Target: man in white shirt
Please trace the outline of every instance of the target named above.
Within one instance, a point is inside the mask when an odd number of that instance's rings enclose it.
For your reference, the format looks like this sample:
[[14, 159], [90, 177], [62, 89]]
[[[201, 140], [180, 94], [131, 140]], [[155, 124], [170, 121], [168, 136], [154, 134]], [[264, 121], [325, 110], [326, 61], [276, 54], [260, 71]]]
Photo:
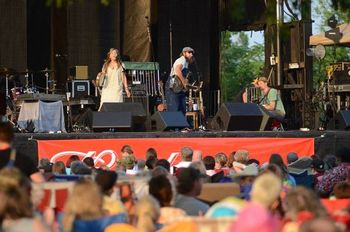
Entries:
[[188, 66], [190, 62], [192, 62], [194, 51], [191, 47], [184, 47], [182, 51], [181, 55], [174, 63], [170, 75], [166, 84], [166, 95], [167, 111], [181, 111], [184, 115], [186, 112], [185, 91], [188, 81], [185, 76], [188, 74]]

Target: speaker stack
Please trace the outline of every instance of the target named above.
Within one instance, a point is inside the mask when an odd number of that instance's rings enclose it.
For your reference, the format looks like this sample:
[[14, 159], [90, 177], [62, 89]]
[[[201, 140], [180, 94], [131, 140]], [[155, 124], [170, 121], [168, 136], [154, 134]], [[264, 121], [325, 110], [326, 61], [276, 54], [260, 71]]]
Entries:
[[340, 110], [329, 123], [328, 129], [335, 130], [349, 130], [350, 128], [350, 111], [348, 110]]
[[222, 104], [217, 113], [213, 119], [211, 123], [212, 129], [216, 130], [233, 131], [261, 131], [265, 130], [267, 126], [270, 122], [270, 118], [265, 110], [260, 106], [254, 103], [233, 103], [227, 102]]
[[92, 126], [94, 131], [139, 131], [144, 131], [145, 129], [144, 124], [146, 120], [147, 115], [143, 106], [141, 103], [104, 103], [101, 108], [101, 112], [94, 112], [93, 117], [93, 124]]
[[165, 112], [156, 112], [156, 113], [152, 115], [151, 120], [152, 130], [160, 131], [179, 130], [183, 129], [184, 128], [189, 127], [189, 125], [186, 118], [183, 114], [182, 112], [169, 112], [163, 111]]

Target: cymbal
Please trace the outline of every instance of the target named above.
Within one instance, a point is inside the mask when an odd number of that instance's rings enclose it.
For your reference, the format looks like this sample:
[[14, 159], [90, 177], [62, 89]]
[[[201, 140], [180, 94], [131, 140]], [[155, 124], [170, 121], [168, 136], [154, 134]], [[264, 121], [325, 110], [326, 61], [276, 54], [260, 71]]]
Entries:
[[43, 69], [45, 70], [40, 70], [36, 72], [39, 73], [44, 73], [51, 72], [55, 72], [55, 70], [49, 69]]
[[12, 75], [17, 73], [14, 69], [10, 68], [2, 67], [0, 67], [0, 75]]

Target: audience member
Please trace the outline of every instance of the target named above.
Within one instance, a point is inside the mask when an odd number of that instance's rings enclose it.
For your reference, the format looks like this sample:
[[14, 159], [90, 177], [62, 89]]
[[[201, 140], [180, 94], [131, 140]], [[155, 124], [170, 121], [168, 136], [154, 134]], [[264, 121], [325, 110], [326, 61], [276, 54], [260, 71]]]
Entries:
[[251, 194], [251, 201], [240, 211], [236, 220], [232, 225], [230, 229], [231, 232], [238, 232], [244, 231], [251, 232], [255, 231], [272, 232], [276, 232], [280, 231], [280, 223], [277, 217], [272, 214], [272, 210], [279, 198], [282, 187], [281, 180], [275, 175], [271, 173], [264, 173], [256, 178], [253, 184]]
[[161, 166], [165, 168], [169, 173], [170, 171], [170, 163], [165, 159], [161, 159], [156, 162], [156, 166]]
[[146, 158], [147, 161], [150, 157], [154, 157], [157, 161], [158, 157], [157, 152], [154, 148], [150, 148], [148, 149], [147, 149], [145, 158]]
[[176, 165], [177, 168], [188, 168], [190, 166], [192, 162], [193, 152], [192, 148], [188, 147], [183, 147], [181, 150], [181, 162]]
[[104, 196], [103, 197], [103, 209], [109, 214], [118, 214], [122, 213], [126, 214], [127, 213], [125, 208], [121, 201], [116, 199], [116, 196], [112, 197], [113, 193], [114, 193], [117, 181], [117, 173], [116, 173], [112, 171], [98, 171], [98, 172], [95, 178], [95, 181], [100, 188]]
[[302, 224], [301, 225], [299, 230], [297, 231], [302, 232], [341, 232], [342, 230], [337, 226], [335, 222], [330, 220], [331, 219], [323, 218], [317, 218], [315, 219], [309, 220]]
[[210, 156], [206, 156], [205, 158], [204, 156], [203, 162], [205, 166], [206, 170], [206, 174], [209, 176], [212, 176], [216, 174], [215, 167], [215, 163], [216, 165], [214, 157]]
[[83, 160], [84, 164], [91, 169], [95, 169], [95, 165], [94, 160], [92, 157], [85, 157]]
[[53, 165], [48, 158], [44, 158], [40, 159], [38, 167], [39, 171], [43, 173], [51, 173], [52, 171], [52, 165]]
[[341, 147], [343, 148], [339, 148], [336, 152], [337, 161], [338, 165], [332, 169], [326, 172], [319, 181], [317, 185], [316, 184], [316, 189], [322, 197], [328, 197], [331, 193], [335, 185], [339, 182], [344, 181], [347, 179], [349, 170], [350, 170], [350, 150], [349, 148]]
[[66, 172], [69, 176], [71, 173], [71, 163], [74, 161], [78, 161], [80, 160], [78, 156], [76, 155], [71, 155], [66, 162]]
[[249, 152], [246, 150], [237, 150], [235, 153], [234, 157], [235, 161], [232, 164], [232, 169], [236, 172], [238, 172], [243, 171], [246, 166], [247, 162], [249, 159]]
[[84, 231], [103, 231], [105, 227], [111, 224], [121, 222], [126, 222], [126, 217], [124, 214], [120, 214], [109, 216], [104, 216], [103, 207], [103, 196], [98, 185], [91, 180], [87, 179], [79, 179], [74, 186], [72, 191], [68, 197], [64, 208], [64, 212], [62, 224], [65, 232]]
[[240, 194], [241, 192], [240, 198], [247, 200], [250, 200], [250, 194], [253, 184], [254, 181], [259, 172], [258, 167], [254, 164], [249, 164], [251, 165], [247, 165], [245, 169], [242, 171], [238, 173], [236, 173], [232, 175], [232, 179], [236, 182], [238, 182], [240, 186]]
[[[302, 186], [298, 186], [288, 191], [288, 192], [283, 200], [283, 205], [285, 212], [285, 220], [293, 222], [299, 225], [305, 220], [313, 218], [327, 217], [329, 215], [317, 195], [313, 191], [306, 188]], [[302, 216], [308, 215], [306, 218]]]
[[200, 171], [190, 167], [191, 168], [186, 168], [182, 169], [178, 176], [178, 182], [177, 186], [178, 194], [175, 201], [175, 207], [182, 209], [186, 212], [187, 215], [194, 216], [203, 215], [208, 211], [209, 206], [203, 202], [195, 198], [200, 195], [202, 188], [202, 182], [201, 178], [205, 177], [200, 172]]
[[313, 175], [314, 177], [314, 185], [315, 187], [318, 183], [320, 179], [321, 179], [325, 172], [325, 163], [322, 159], [318, 158], [314, 158], [311, 165]]
[[9, 122], [0, 122], [0, 169], [4, 167], [15, 167], [19, 168], [22, 172], [34, 182], [44, 182], [44, 178], [42, 174], [38, 170], [33, 160], [24, 154], [12, 148], [12, 142], [14, 138], [14, 134], [12, 126]]
[[28, 192], [20, 186], [16, 185], [9, 185], [5, 186], [0, 184], [0, 217], [1, 221], [0, 223], [1, 227], [1, 231], [15, 231], [38, 232], [43, 232], [50, 231], [48, 227], [38, 218], [34, 217], [33, 211]]
[[155, 167], [157, 162], [157, 158], [153, 157], [155, 156], [150, 156], [146, 161], [146, 166], [148, 170], [153, 170]]
[[133, 151], [132, 147], [129, 145], [124, 145], [121, 149], [121, 157], [132, 155], [133, 155], [134, 152]]
[[[127, 156], [123, 156], [118, 162], [120, 163], [118, 165], [120, 166], [121, 164], [124, 168], [125, 166], [125, 171], [127, 175], [136, 175], [137, 173], [134, 169], [134, 168], [136, 161], [135, 157], [132, 155], [125, 155]], [[147, 166], [147, 163], [146, 164]]]
[[157, 199], [160, 205], [160, 214], [159, 221], [157, 221], [161, 224], [169, 224], [184, 217], [186, 213], [181, 209], [175, 208], [173, 207], [171, 203], [174, 195], [172, 185], [170, 181], [167, 176], [163, 175], [157, 175], [159, 176], [152, 177], [152, 178], [149, 183], [149, 193], [156, 199]]
[[285, 164], [284, 163], [282, 158], [280, 154], [275, 153], [270, 156], [269, 161], [270, 164], [274, 164], [277, 165], [280, 169], [282, 173], [282, 179], [285, 187], [291, 187], [296, 186], [296, 182], [294, 178], [288, 172], [288, 170]]
[[234, 157], [236, 152], [234, 151], [230, 153], [228, 157], [227, 163], [226, 165], [227, 167], [232, 169], [233, 167], [233, 162], [235, 162], [235, 158]]
[[137, 219], [136, 226], [139, 231], [146, 232], [153, 232], [159, 229], [160, 229], [160, 227], [157, 223], [159, 218], [160, 212], [160, 208], [159, 204], [155, 198], [149, 195], [143, 197], [137, 202], [136, 209], [136, 217]]
[[255, 164], [258, 168], [260, 166], [260, 162], [256, 159], [250, 159], [248, 160], [246, 165]]
[[221, 169], [226, 167], [227, 161], [228, 160], [226, 154], [221, 152], [219, 153], [217, 153], [214, 158], [215, 158], [215, 169]]
[[298, 156], [296, 152], [289, 152], [287, 155], [287, 163], [288, 165], [296, 161], [297, 159], [298, 161]]
[[80, 161], [73, 161], [70, 166], [71, 166], [71, 174], [74, 175], [90, 175], [92, 173], [91, 169], [87, 166], [86, 166], [84, 162]]
[[57, 161], [53, 164], [52, 171], [54, 175], [66, 175], [66, 171], [64, 162], [62, 161]]

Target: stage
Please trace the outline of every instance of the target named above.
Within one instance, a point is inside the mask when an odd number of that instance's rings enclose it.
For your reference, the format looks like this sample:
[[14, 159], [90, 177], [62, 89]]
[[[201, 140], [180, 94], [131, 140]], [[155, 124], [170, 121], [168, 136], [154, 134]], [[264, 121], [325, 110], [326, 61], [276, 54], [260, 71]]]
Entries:
[[[182, 145], [192, 146], [195, 141], [197, 146], [193, 149], [204, 150], [203, 156], [210, 155], [215, 155], [215, 152], [223, 151], [227, 153], [237, 148], [247, 148], [262, 149], [261, 144], [266, 147], [272, 152], [278, 152], [285, 156], [287, 151], [294, 151], [299, 149], [292, 142], [287, 145], [278, 145], [279, 140], [285, 142], [301, 139], [305, 139], [312, 142], [308, 154], [300, 154], [298, 156], [309, 155], [313, 152], [323, 157], [329, 154], [333, 154], [338, 147], [343, 146], [349, 146], [350, 142], [350, 131], [332, 131], [328, 130], [326, 131], [233, 131], [228, 132], [220, 131], [203, 131], [181, 132], [119, 132], [109, 133], [105, 132], [97, 133], [57, 133], [53, 134], [45, 133], [16, 133], [14, 145], [16, 149], [28, 155], [37, 163], [39, 155], [39, 144], [43, 143], [47, 143], [46, 147], [41, 149], [41, 157], [47, 157], [48, 153], [45, 152], [58, 144], [71, 151], [79, 151], [85, 155], [94, 150], [92, 153], [102, 153], [113, 146], [113, 152], [118, 153], [122, 144], [128, 144], [133, 147], [143, 145], [145, 146], [140, 150], [136, 150], [136, 157], [144, 157], [145, 147], [156, 147], [160, 158], [168, 158], [169, 152], [165, 150], [172, 146], [178, 149], [172, 152], [178, 152]], [[233, 146], [231, 150], [224, 149], [228, 144]], [[255, 153], [255, 158], [259, 158], [258, 152]], [[108, 145], [100, 145], [107, 141]], [[239, 144], [244, 144], [243, 147], [239, 147]], [[210, 150], [211, 146], [216, 148]], [[211, 144], [206, 141], [213, 141]], [[89, 148], [83, 148], [89, 145]], [[167, 142], [162, 145], [165, 140]], [[301, 143], [301, 147], [305, 146]], [[209, 149], [207, 153], [205, 149]]]

